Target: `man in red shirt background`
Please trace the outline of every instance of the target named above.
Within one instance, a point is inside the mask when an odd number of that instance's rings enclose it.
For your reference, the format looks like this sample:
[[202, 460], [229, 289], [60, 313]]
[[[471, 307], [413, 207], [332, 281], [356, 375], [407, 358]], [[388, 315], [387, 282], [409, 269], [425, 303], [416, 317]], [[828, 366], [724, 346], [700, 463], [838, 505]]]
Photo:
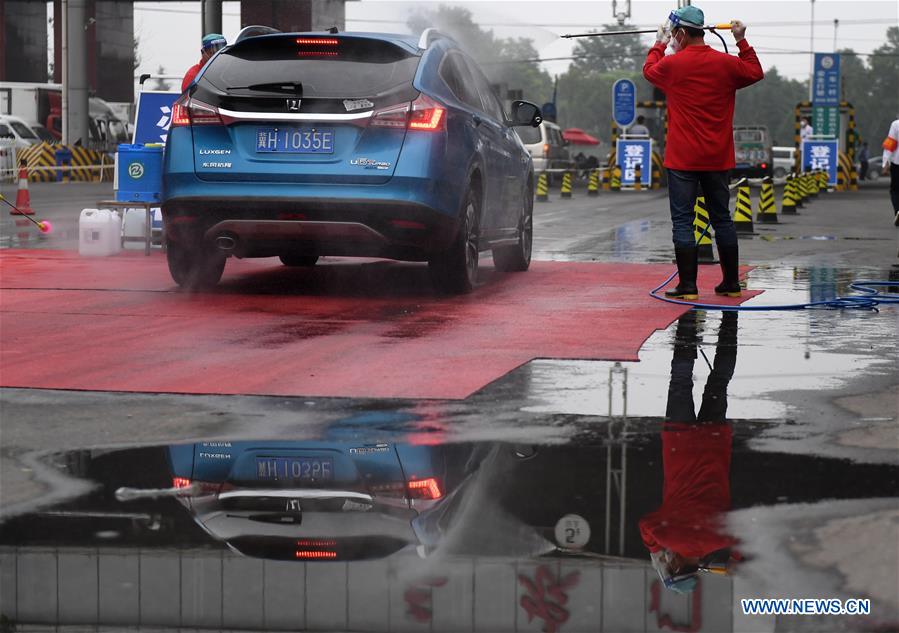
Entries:
[[[659, 30], [656, 43], [650, 50], [643, 68], [644, 78], [666, 93], [669, 122], [665, 150], [664, 164], [668, 171], [669, 198], [679, 282], [675, 290], [666, 292], [667, 296], [690, 300], [698, 298], [696, 283], [698, 252], [693, 231], [694, 205], [701, 187], [714, 231], [724, 279], [715, 289], [716, 294], [740, 297], [737, 236], [729, 211], [729, 171], [735, 167], [733, 136], [733, 117], [736, 91], [763, 79], [764, 73], [755, 52], [745, 39], [746, 28], [739, 20], [731, 23], [739, 54], [738, 58], [715, 50], [704, 43], [704, 13], [696, 6], [687, 6], [676, 10]], [[666, 56], [665, 48], [669, 43], [676, 53]]]
[[224, 35], [212, 33], [204, 36], [201, 42], [201, 58], [199, 62], [188, 69], [182, 81], [181, 89], [183, 93], [193, 81], [203, 67], [215, 53], [227, 44]]

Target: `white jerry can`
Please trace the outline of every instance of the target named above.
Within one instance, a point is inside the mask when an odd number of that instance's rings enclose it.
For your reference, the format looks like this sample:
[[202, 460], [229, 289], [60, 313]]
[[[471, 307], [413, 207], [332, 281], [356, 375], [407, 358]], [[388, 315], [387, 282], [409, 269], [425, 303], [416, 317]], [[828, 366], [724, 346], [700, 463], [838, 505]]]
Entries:
[[146, 241], [146, 210], [142, 208], [125, 208], [123, 211], [123, 248], [129, 250], [144, 250]]
[[121, 251], [121, 244], [122, 222], [117, 212], [106, 209], [83, 209], [79, 218], [79, 255], [84, 256], [107, 256], [116, 254]]

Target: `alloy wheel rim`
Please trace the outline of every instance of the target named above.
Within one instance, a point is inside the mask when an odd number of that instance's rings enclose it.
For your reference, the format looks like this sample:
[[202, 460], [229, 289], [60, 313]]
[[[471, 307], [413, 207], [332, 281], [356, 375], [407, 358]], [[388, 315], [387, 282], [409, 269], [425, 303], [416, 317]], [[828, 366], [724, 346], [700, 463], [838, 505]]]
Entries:
[[469, 201], [466, 211], [466, 223], [467, 227], [466, 244], [466, 266], [470, 282], [474, 283], [477, 271], [479, 254], [478, 249], [475, 213], [475, 207], [473, 202]]

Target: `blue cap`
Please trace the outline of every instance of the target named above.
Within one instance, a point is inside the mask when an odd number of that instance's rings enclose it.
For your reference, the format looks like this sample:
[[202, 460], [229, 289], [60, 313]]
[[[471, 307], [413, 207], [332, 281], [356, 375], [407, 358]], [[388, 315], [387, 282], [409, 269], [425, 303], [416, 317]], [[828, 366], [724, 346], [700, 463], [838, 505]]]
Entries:
[[689, 5], [677, 9], [671, 13], [671, 20], [674, 26], [684, 26], [698, 28], [702, 28], [705, 24], [703, 11], [697, 7]]
[[220, 48], [228, 44], [223, 34], [211, 33], [206, 35], [202, 39], [202, 49], [213, 48], [213, 47]]

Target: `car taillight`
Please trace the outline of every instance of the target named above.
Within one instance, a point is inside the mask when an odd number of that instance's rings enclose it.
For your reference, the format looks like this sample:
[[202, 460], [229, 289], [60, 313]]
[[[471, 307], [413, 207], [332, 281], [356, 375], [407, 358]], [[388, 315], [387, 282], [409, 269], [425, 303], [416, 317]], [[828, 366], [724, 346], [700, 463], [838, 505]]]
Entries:
[[408, 482], [407, 487], [410, 498], [417, 499], [428, 499], [432, 500], [441, 498], [443, 494], [440, 487], [439, 481], [435, 478], [428, 478], [419, 480], [412, 480]]
[[408, 126], [410, 130], [436, 131], [445, 129], [445, 118], [446, 110], [440, 104], [429, 97], [422, 94], [416, 100], [412, 102]]
[[195, 491], [189, 494], [196, 496], [213, 495], [233, 487], [230, 483], [194, 481], [187, 478], [181, 477], [173, 477], [172, 482], [173, 488], [180, 489], [195, 488]]
[[550, 145], [546, 142], [543, 146], [543, 156], [544, 158], [548, 158], [550, 150]]
[[224, 123], [217, 108], [199, 101], [187, 98], [185, 95], [173, 104], [171, 127], [181, 127], [191, 125], [223, 125]]
[[296, 38], [296, 43], [301, 45], [328, 46], [337, 46], [340, 41], [336, 38], [319, 38]]
[[760, 166], [762, 169], [766, 169], [767, 167], [767, 163], [762, 162]]
[[191, 486], [191, 480], [187, 478], [179, 477], [174, 477], [172, 481], [172, 487], [180, 489], [183, 488], [187, 488]]
[[337, 555], [336, 551], [299, 550], [295, 550], [295, 558], [299, 560], [313, 560], [336, 559]]
[[371, 121], [371, 125], [377, 127], [400, 128], [405, 128], [407, 124], [407, 120], [409, 109], [409, 104], [404, 104], [400, 106], [396, 106], [377, 111], [373, 115]]

